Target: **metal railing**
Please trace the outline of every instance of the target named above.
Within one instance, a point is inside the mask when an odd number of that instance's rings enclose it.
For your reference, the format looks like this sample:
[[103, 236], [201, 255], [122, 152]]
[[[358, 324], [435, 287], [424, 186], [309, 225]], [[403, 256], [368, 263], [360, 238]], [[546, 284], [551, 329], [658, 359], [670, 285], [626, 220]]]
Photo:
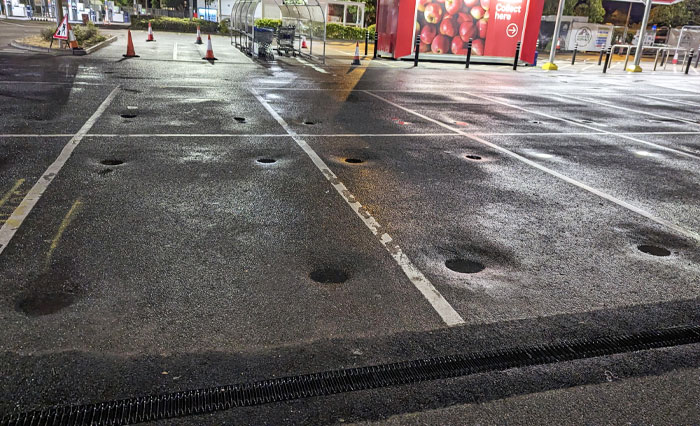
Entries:
[[[642, 46], [642, 55], [646, 49], [647, 50], [655, 51], [654, 71], [656, 69], [659, 57], [661, 53], [662, 66], [666, 66], [668, 57], [671, 51], [678, 52], [683, 52], [683, 59], [680, 63], [685, 63], [689, 50], [684, 48], [680, 48], [664, 45], [660, 46]], [[630, 55], [632, 51], [637, 49], [636, 45], [621, 44], [611, 45], [611, 53], [615, 54], [618, 48], [621, 52], [625, 52], [625, 60], [623, 69], [627, 69]], [[608, 67], [612, 69], [612, 64]]]

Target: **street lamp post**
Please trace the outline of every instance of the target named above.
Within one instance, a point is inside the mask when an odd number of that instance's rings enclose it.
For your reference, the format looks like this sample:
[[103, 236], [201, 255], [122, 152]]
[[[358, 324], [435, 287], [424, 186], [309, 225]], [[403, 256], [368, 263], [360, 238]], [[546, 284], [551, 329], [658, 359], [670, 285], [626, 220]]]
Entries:
[[639, 35], [635, 53], [634, 61], [633, 65], [629, 66], [626, 70], [630, 72], [643, 72], [640, 64], [642, 56], [642, 51], [644, 43], [646, 26], [647, 26], [649, 18], [652, 5], [652, 0], [646, 0], [645, 11], [642, 23], [639, 31]]
[[557, 70], [558, 68], [554, 62], [556, 50], [557, 42], [558, 41], [565, 0], [560, 0], [559, 2], [555, 24], [554, 32], [550, 51], [549, 60], [542, 67], [543, 70]]

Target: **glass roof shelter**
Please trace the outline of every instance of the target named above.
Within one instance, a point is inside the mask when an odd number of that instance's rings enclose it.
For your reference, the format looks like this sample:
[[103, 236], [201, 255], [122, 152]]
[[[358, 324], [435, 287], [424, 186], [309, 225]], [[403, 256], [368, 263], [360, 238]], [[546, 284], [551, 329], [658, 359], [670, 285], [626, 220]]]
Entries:
[[[326, 38], [326, 29], [325, 8], [321, 6], [318, 0], [234, 0], [231, 13], [230, 27], [231, 43], [250, 55], [256, 54], [257, 50], [255, 35], [255, 19], [281, 19], [283, 27], [294, 27], [293, 54], [309, 56], [320, 56], [325, 64]], [[313, 40], [323, 41], [323, 48], [315, 50], [321, 55], [315, 54]], [[302, 38], [306, 38], [309, 48], [302, 50]]]

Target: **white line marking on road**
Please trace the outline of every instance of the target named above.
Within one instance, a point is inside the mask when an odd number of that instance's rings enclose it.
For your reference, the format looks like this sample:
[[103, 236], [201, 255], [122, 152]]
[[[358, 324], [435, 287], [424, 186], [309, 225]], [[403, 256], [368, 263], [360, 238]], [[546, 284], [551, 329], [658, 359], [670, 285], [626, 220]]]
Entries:
[[173, 48], [173, 52], [172, 59], [174, 60], [178, 60], [178, 43], [174, 43]]
[[329, 73], [325, 70], [315, 65], [304, 60], [298, 56], [294, 58], [299, 62], [307, 66], [308, 66], [317, 71], [324, 74], [328, 74]]
[[581, 72], [586, 71], [586, 70], [591, 68], [597, 66], [597, 64], [592, 64], [594, 65], [590, 65], [585, 67], [581, 69]]
[[98, 108], [73, 137], [67, 143], [57, 158], [47, 169], [40, 178], [30, 190], [19, 205], [7, 220], [0, 230], [0, 255], [2, 253], [26, 218], [50, 184], [56, 177], [81, 141], [110, 104], [119, 90], [119, 85], [110, 92], [110, 93]]
[[363, 222], [378, 239], [385, 248], [391, 255], [411, 282], [423, 295], [448, 326], [463, 324], [465, 322], [449, 303], [416, 266], [412, 263], [408, 257], [386, 232], [384, 232], [382, 227], [369, 212], [344, 185], [317, 154], [286, 122], [271, 106], [264, 98], [253, 89], [251, 89], [252, 93], [267, 110], [294, 140], [297, 144], [307, 155], [324, 176]]
[[700, 104], [689, 101], [683, 101], [672, 99], [666, 99], [658, 96], [640, 95], [642, 97], [653, 100], [664, 102], [669, 102], [677, 104], [695, 107], [700, 107]]
[[657, 217], [643, 209], [622, 200], [618, 199], [611, 195], [542, 165], [507, 149], [478, 137], [464, 132], [459, 129], [450, 126], [446, 124], [400, 105], [369, 91], [364, 92], [379, 99], [397, 108], [401, 109], [425, 120], [430, 121], [456, 133], [467, 137], [475, 141], [490, 147], [514, 158], [526, 164], [598, 196], [629, 210], [668, 228], [673, 230], [679, 234], [695, 240], [696, 242], [700, 242], [700, 234], [682, 227], [664, 219]]
[[[610, 135], [616, 136], [639, 143], [654, 147], [658, 149], [670, 152], [687, 157], [695, 159], [700, 159], [700, 156], [683, 151], [667, 147], [633, 137], [626, 134], [609, 131], [593, 127], [567, 118], [552, 116], [552, 115], [525, 108], [506, 102], [497, 99], [489, 96], [483, 96], [472, 93], [469, 95], [476, 97], [526, 112], [549, 118], [554, 120], [563, 121], [574, 125]], [[558, 98], [550, 96], [544, 96], [555, 101], [560, 102]]]
[[684, 119], [676, 117], [671, 117], [650, 112], [629, 108], [589, 98], [581, 97], [576, 97], [564, 94], [560, 94], [561, 97], [567, 98], [576, 101], [583, 101], [607, 107], [650, 116], [663, 119], [668, 120], [683, 122], [689, 124], [698, 125], [699, 123]]

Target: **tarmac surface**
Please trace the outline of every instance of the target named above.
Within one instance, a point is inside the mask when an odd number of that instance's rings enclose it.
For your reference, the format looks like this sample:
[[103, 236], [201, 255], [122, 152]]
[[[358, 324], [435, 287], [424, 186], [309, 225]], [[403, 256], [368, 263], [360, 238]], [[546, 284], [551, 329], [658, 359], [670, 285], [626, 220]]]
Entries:
[[[0, 413], [116, 399], [343, 368], [697, 324], [700, 319], [700, 76], [672, 70], [624, 75], [620, 66], [604, 75], [585, 63], [553, 73], [532, 67], [476, 66], [467, 71], [462, 64], [420, 64], [363, 58], [362, 66], [352, 68], [346, 54], [336, 53], [323, 64], [312, 59], [282, 58], [268, 64], [243, 55], [224, 37], [212, 37], [216, 62], [203, 61], [206, 45], [195, 45], [193, 35], [157, 33], [155, 43], [145, 43], [145, 31], [133, 31], [137, 58], [125, 59], [125, 32], [116, 30], [118, 41], [84, 58], [0, 51], [0, 366]], [[695, 423], [699, 417], [697, 399], [700, 346], [696, 344], [551, 364], [393, 388], [306, 399], [161, 422], [165, 424], [255, 424], [369, 422], [396, 424], [512, 423]]]

